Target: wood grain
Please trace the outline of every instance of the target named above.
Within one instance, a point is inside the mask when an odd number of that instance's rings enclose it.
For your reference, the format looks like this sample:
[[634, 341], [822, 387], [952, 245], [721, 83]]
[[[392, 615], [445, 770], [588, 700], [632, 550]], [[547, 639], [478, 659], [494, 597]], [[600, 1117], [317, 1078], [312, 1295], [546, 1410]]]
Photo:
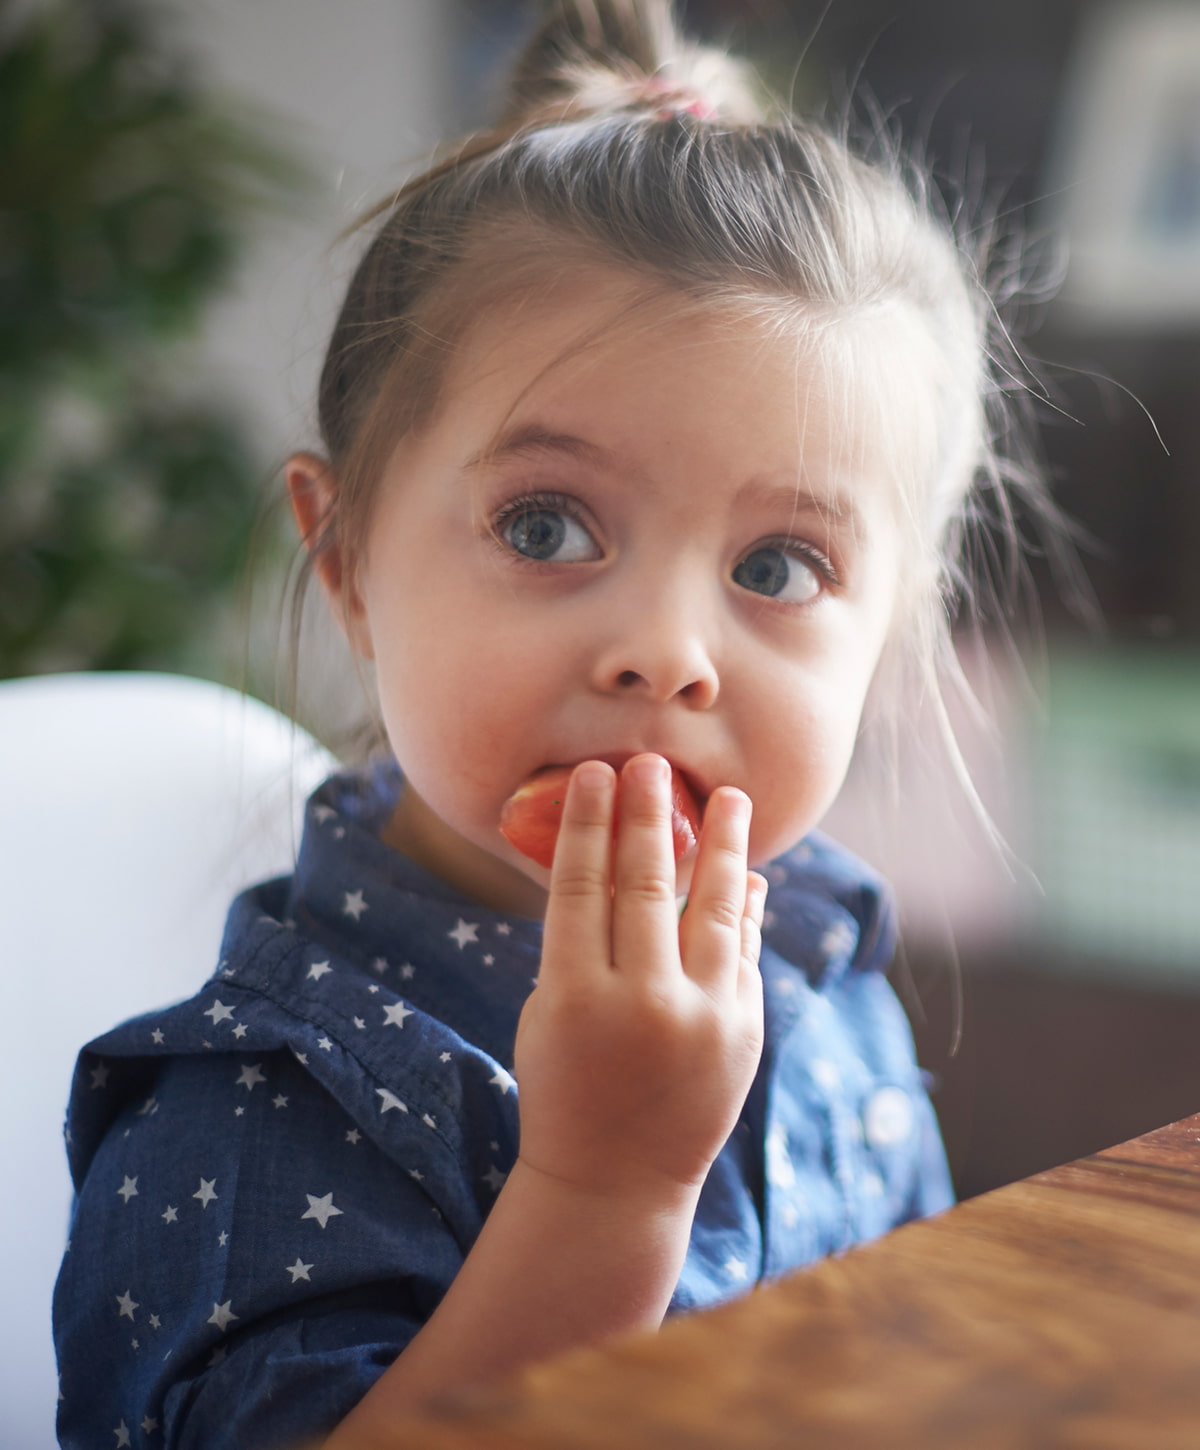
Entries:
[[512, 1386], [463, 1403], [439, 1417], [398, 1426], [386, 1450], [799, 1450], [1126, 1450], [1197, 1450], [1200, 1445], [1200, 1114], [1137, 1139], [967, 1201], [935, 1219], [920, 1222], [714, 1310], [530, 1370]]

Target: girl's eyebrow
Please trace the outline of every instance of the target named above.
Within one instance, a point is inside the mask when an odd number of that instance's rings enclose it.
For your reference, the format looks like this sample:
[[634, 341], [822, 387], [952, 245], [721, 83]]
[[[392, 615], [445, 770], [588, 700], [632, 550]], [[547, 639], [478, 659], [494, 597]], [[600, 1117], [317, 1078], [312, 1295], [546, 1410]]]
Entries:
[[863, 513], [854, 500], [846, 491], [838, 490], [828, 493], [811, 492], [800, 484], [778, 484], [759, 479], [752, 479], [738, 493], [738, 502], [766, 509], [785, 511], [789, 510], [795, 514], [816, 514], [823, 520], [849, 526], [853, 530], [861, 532], [864, 527]]
[[[574, 435], [556, 432], [536, 422], [516, 426], [499, 434], [465, 463], [464, 473], [496, 465], [514, 458], [558, 454], [598, 466], [616, 469], [622, 463], [619, 455], [600, 445]], [[838, 490], [829, 494], [811, 492], [801, 484], [781, 484], [754, 477], [738, 491], [737, 498], [741, 504], [790, 512], [794, 515], [817, 515], [823, 520], [861, 532], [864, 526], [862, 512], [847, 493]]]
[[601, 446], [573, 435], [554, 432], [537, 423], [521, 425], [500, 433], [467, 461], [463, 469], [467, 472], [501, 463], [511, 458], [542, 454], [561, 454], [590, 463], [613, 466], [617, 456]]

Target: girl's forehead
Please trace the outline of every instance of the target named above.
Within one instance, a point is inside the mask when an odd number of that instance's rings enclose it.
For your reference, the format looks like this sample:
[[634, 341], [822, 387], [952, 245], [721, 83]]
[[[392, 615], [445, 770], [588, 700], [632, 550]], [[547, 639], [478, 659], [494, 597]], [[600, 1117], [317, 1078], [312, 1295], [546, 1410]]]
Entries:
[[522, 423], [573, 424], [644, 437], [675, 427], [684, 414], [719, 447], [725, 438], [736, 447], [749, 433], [761, 450], [822, 452], [852, 468], [909, 466], [931, 446], [932, 422], [920, 358], [928, 346], [923, 323], [894, 309], [871, 316], [838, 317], [780, 298], [694, 298], [616, 269], [596, 268], [537, 295], [517, 298], [487, 314], [463, 335], [442, 389], [442, 405], [457, 421], [496, 439]]

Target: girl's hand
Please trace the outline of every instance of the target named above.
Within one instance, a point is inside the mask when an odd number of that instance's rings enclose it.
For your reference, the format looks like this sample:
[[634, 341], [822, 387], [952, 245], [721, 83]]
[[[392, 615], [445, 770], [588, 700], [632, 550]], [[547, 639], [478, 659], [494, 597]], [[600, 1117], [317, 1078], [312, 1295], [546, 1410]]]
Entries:
[[670, 818], [669, 765], [659, 756], [641, 755], [622, 770], [620, 825], [614, 853], [612, 825], [618, 780], [609, 766], [592, 760], [577, 767], [570, 782], [553, 866], [538, 984], [522, 1012], [516, 1040], [515, 1072], [520, 1088], [520, 1160], [540, 1173], [594, 1196], [665, 1195], [696, 1191], [735, 1125], [762, 1051], [762, 988], [757, 966], [766, 881], [746, 868], [751, 801], [737, 788], [720, 787], [707, 802], [686, 912], [678, 918]]

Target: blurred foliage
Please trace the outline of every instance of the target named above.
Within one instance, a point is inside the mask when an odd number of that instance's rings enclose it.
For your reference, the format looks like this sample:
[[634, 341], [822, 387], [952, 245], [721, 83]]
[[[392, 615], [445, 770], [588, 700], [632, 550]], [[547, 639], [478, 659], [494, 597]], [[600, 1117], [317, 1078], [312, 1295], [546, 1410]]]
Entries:
[[182, 667], [193, 641], [238, 577], [258, 509], [259, 467], [232, 402], [222, 399], [187, 345], [205, 305], [230, 275], [253, 217], [295, 202], [310, 186], [308, 173], [261, 116], [205, 91], [163, 29], [163, 18], [135, 0], [49, 0], [0, 37], [0, 597], [0, 677], [70, 668]]

